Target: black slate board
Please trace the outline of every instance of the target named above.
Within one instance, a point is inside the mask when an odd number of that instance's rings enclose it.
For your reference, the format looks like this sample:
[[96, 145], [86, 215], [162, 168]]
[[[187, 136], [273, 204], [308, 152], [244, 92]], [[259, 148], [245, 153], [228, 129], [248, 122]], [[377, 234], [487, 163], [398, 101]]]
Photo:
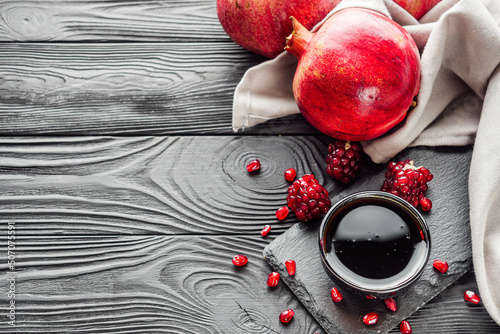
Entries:
[[[334, 285], [325, 272], [320, 261], [318, 239], [319, 221], [310, 224], [302, 223], [296, 224], [269, 244], [264, 250], [264, 255], [269, 264], [280, 273], [282, 279], [316, 319], [327, 333], [386, 333], [449, 286], [472, 268], [472, 261], [469, 220], [469, 210], [467, 186], [472, 147], [468, 146], [462, 149], [436, 148], [416, 148], [408, 149], [392, 160], [397, 161], [407, 159], [414, 159], [416, 165], [426, 165], [435, 176], [429, 184], [427, 195], [433, 202], [433, 209], [423, 215], [430, 227], [432, 248], [430, 259], [419, 281], [408, 290], [395, 297], [399, 309], [395, 312], [389, 311], [382, 300], [369, 300], [340, 289], [345, 299], [340, 303], [333, 303], [330, 297], [330, 290]], [[384, 171], [360, 179], [338, 194], [330, 194], [333, 203], [354, 192], [368, 190], [380, 190], [384, 177]], [[448, 272], [443, 274], [435, 270], [432, 266], [433, 259], [444, 259], [450, 264]], [[370, 312], [378, 312], [380, 319], [376, 325], [368, 326], [362, 322], [362, 316]], [[298, 265], [295, 276], [288, 276], [284, 263], [287, 259], [294, 259]]]

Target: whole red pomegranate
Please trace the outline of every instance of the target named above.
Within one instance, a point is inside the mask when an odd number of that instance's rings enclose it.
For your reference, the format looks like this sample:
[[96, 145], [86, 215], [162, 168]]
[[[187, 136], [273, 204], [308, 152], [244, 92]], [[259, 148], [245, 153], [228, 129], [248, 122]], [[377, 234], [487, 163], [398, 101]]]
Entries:
[[293, 94], [300, 110], [308, 122], [322, 132], [334, 138], [352, 141], [361, 141], [375, 138], [385, 133], [404, 119], [419, 89], [420, 81], [420, 61], [417, 47], [411, 36], [398, 24], [382, 14], [368, 9], [360, 8], [346, 8], [332, 15], [315, 34], [310, 32], [292, 17], [294, 31], [287, 39], [286, 50], [298, 58], [298, 65], [293, 82]]
[[417, 0], [419, 1], [411, 0], [392, 0], [407, 11], [418, 20], [438, 3], [443, 0]]
[[288, 17], [295, 16], [308, 30], [320, 22], [341, 0], [290, 0], [286, 1], [278, 0], [217, 0], [217, 15], [222, 26], [231, 39], [246, 49], [272, 59], [282, 52], [286, 44], [286, 38], [292, 31], [292, 25]]

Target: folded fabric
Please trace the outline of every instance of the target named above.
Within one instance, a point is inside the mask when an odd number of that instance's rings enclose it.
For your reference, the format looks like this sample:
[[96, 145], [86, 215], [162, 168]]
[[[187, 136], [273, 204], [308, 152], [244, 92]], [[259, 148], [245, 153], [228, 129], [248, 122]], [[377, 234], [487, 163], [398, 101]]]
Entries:
[[[500, 179], [500, 173], [494, 172], [500, 165], [500, 133], [497, 129], [500, 124], [500, 87], [500, 70], [496, 68], [500, 62], [500, 0], [443, 0], [418, 21], [391, 0], [343, 0], [329, 15], [348, 7], [365, 7], [381, 12], [400, 24], [412, 35], [421, 53], [421, 84], [416, 107], [410, 111], [404, 122], [388, 134], [376, 139], [362, 143], [366, 153], [377, 163], [385, 162], [408, 146], [425, 145], [429, 146], [474, 144], [474, 149], [469, 180], [470, 219], [474, 266], [479, 289], [484, 305], [494, 320], [500, 324], [500, 225]], [[233, 129], [236, 131], [250, 127], [274, 118], [299, 113], [292, 92], [292, 81], [297, 62], [294, 56], [284, 52], [274, 59], [255, 66], [247, 71], [235, 91], [233, 106]], [[317, 30], [328, 17], [312, 30]]]

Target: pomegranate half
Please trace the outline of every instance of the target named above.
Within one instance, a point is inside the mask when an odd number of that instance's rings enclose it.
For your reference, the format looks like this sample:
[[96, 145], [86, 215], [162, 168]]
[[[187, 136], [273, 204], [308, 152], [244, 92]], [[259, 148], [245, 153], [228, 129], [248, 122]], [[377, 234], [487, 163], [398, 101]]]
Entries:
[[334, 138], [353, 141], [361, 141], [375, 138], [385, 133], [403, 120], [419, 90], [420, 80], [420, 61], [418, 49], [411, 36], [398, 24], [384, 15], [372, 10], [361, 8], [346, 8], [332, 15], [315, 34], [310, 32], [292, 17], [294, 31], [287, 39], [286, 50], [298, 58], [298, 65], [293, 82], [293, 94], [300, 110], [308, 122], [320, 131]]
[[286, 44], [286, 38], [292, 31], [292, 25], [288, 17], [295, 16], [308, 30], [320, 22], [341, 0], [290, 0], [286, 1], [274, 0], [217, 0], [217, 15], [222, 26], [230, 38], [245, 49], [269, 58], [274, 58], [283, 51]]

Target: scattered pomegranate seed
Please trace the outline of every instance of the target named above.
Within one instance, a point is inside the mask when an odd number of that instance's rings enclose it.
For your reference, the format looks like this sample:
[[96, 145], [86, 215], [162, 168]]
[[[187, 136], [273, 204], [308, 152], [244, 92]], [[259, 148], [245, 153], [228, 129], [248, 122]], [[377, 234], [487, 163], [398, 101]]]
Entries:
[[377, 299], [377, 297], [373, 295], [366, 295], [366, 299], [373, 300]]
[[331, 296], [333, 302], [338, 302], [342, 301], [343, 297], [343, 295], [339, 292], [337, 288], [333, 287], [330, 292]]
[[284, 206], [280, 208], [276, 211], [276, 217], [280, 220], [284, 220], [287, 216], [289, 213], [289, 208], [286, 206]]
[[278, 285], [280, 277], [279, 273], [275, 272], [273, 272], [269, 274], [267, 280], [267, 285], [270, 287], [274, 287]]
[[294, 212], [298, 220], [305, 222], [319, 218], [322, 214], [326, 214], [331, 205], [331, 201], [328, 197], [328, 191], [315, 179], [313, 174], [307, 174], [299, 179], [294, 181], [288, 188], [287, 203], [288, 207]]
[[296, 170], [293, 168], [289, 168], [285, 171], [284, 176], [287, 181], [293, 181], [295, 179], [296, 175]]
[[425, 197], [424, 197], [420, 199], [420, 204], [423, 211], [428, 211], [432, 208], [432, 204], [431, 200]]
[[266, 237], [269, 232], [270, 232], [271, 228], [271, 225], [265, 225], [262, 230], [261, 233], [261, 234], [264, 238], [265, 235]]
[[381, 189], [381, 190], [392, 194], [398, 196], [407, 201], [412, 205], [417, 208], [422, 205], [422, 211], [429, 211], [432, 206], [432, 202], [424, 196], [428, 188], [427, 183], [433, 179], [433, 176], [427, 168], [423, 167], [415, 167], [413, 160], [408, 159], [400, 162], [391, 162], [388, 164], [388, 168], [385, 174], [385, 180]]
[[294, 316], [294, 312], [293, 309], [289, 309], [284, 311], [279, 315], [279, 318], [282, 323], [287, 323], [291, 321]]
[[248, 172], [251, 173], [256, 171], [260, 169], [261, 168], [261, 164], [259, 160], [257, 159], [256, 159], [252, 161], [246, 166]]
[[295, 275], [296, 269], [296, 262], [293, 260], [287, 260], [285, 263], [285, 265], [289, 275], [291, 276]]
[[332, 176], [337, 180], [345, 184], [351, 182], [357, 174], [361, 166], [362, 160], [362, 147], [360, 143], [341, 140], [336, 140], [336, 141], [328, 145], [328, 152], [326, 160], [326, 173]]
[[403, 334], [410, 334], [412, 333], [412, 329], [408, 321], [404, 320], [403, 320], [400, 325], [400, 332]]
[[475, 292], [471, 291], [465, 291], [464, 294], [464, 300], [472, 303], [477, 304], [480, 302], [480, 298]]
[[376, 312], [372, 312], [367, 314], [363, 317], [363, 322], [367, 325], [373, 325], [377, 323], [379, 319], [379, 317], [377, 313]]
[[388, 299], [384, 299], [385, 304], [388, 309], [394, 312], [397, 310], [397, 305], [396, 301], [392, 298], [386, 298]]
[[448, 270], [449, 266], [447, 262], [443, 260], [437, 260], [439, 259], [435, 260], [434, 259], [433, 264], [434, 268], [441, 272], [441, 273], [445, 273]]
[[243, 266], [247, 264], [248, 260], [247, 256], [243, 255], [237, 255], [233, 257], [232, 262], [235, 266]]

